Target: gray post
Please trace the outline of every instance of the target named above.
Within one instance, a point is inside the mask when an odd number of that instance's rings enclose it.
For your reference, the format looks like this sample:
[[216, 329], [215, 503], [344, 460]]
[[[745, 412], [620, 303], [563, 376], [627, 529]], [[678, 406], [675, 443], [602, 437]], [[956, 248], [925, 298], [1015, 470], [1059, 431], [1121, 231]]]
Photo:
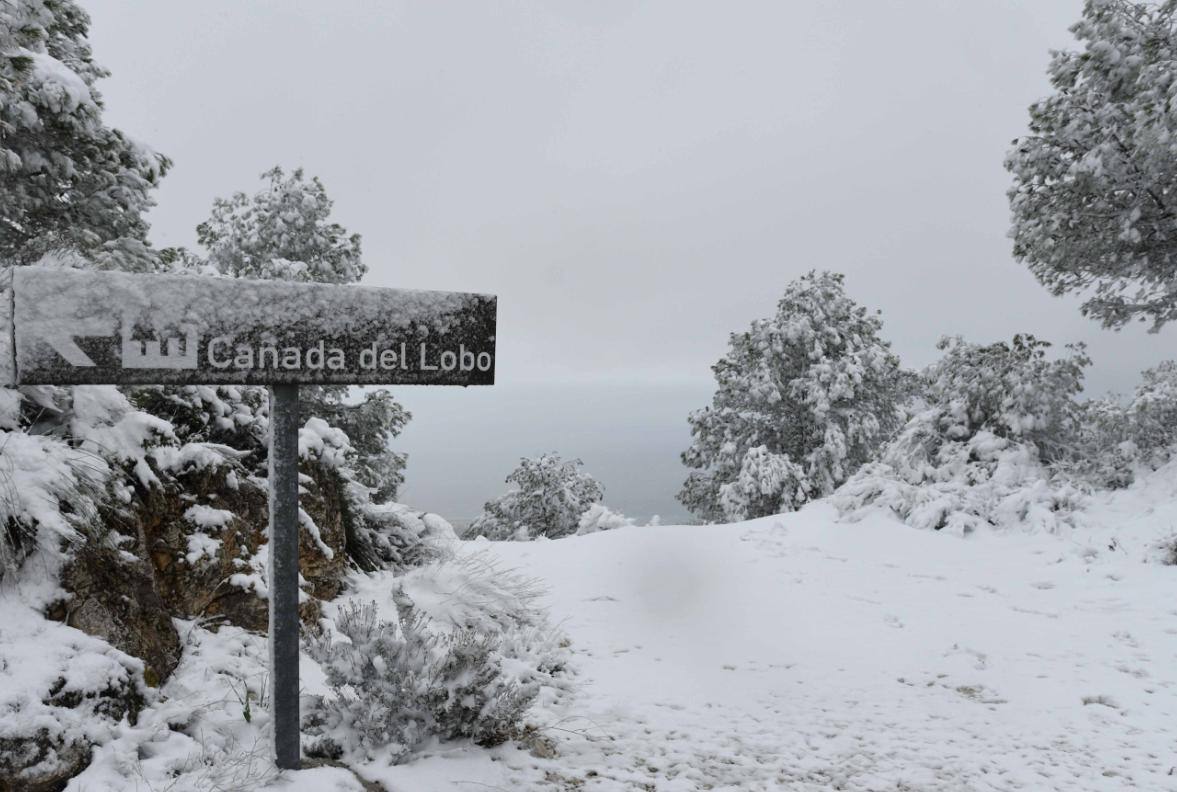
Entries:
[[298, 552], [299, 527], [298, 518], [298, 447], [299, 413], [297, 385], [275, 385], [271, 387], [269, 459], [269, 582], [270, 705], [273, 719], [276, 766], [282, 769], [298, 769], [300, 765], [299, 675]]

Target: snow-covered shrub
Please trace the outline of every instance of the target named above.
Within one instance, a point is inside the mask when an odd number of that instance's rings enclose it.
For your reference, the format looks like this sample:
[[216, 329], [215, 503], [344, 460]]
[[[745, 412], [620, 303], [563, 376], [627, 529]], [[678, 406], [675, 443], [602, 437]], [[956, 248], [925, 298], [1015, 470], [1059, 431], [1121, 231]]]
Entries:
[[537, 601], [542, 591], [537, 581], [501, 565], [485, 554], [464, 552], [454, 554], [411, 570], [397, 578], [392, 597], [400, 614], [409, 610], [427, 619], [432, 629], [451, 632], [469, 631], [496, 636], [499, 654], [507, 661], [517, 682], [528, 688], [543, 688], [554, 692], [567, 687], [561, 677], [567, 663], [567, 643], [561, 633], [550, 626], [547, 613]]
[[[358, 403], [345, 403], [346, 387], [304, 386], [300, 391], [301, 443], [304, 457], [312, 457], [331, 467], [346, 467], [349, 476], [369, 489], [374, 500], [391, 500], [402, 482], [406, 457], [392, 450], [388, 443], [404, 426], [410, 415], [385, 391], [371, 391]], [[173, 426], [177, 441], [214, 443], [244, 451], [243, 464], [264, 476], [268, 425], [268, 388], [255, 386], [141, 386], [129, 390], [129, 396], [137, 408], [165, 418]]]
[[1058, 473], [1077, 483], [1098, 489], [1119, 489], [1131, 484], [1141, 463], [1141, 449], [1137, 442], [1138, 431], [1131, 411], [1113, 397], [1106, 397], [1080, 402], [1076, 407], [1074, 426], [1063, 452], [1053, 461], [1052, 468]]
[[346, 501], [347, 509], [344, 519], [348, 555], [363, 572], [381, 569], [399, 570], [420, 565], [429, 561], [448, 556], [457, 537], [453, 527], [439, 515], [419, 512], [399, 503], [373, 503], [368, 490], [355, 482], [348, 484]]
[[497, 745], [522, 733], [526, 714], [539, 692], [537, 686], [522, 686], [504, 667], [505, 663], [497, 636], [477, 633], [470, 630], [462, 630], [440, 637], [445, 648], [426, 695], [427, 703], [436, 725], [436, 734], [444, 739], [469, 739], [481, 746]]
[[307, 649], [323, 668], [331, 694], [315, 701], [309, 722], [317, 741], [313, 752], [331, 755], [387, 756], [394, 761], [402, 760], [427, 738], [468, 739], [487, 746], [524, 733], [526, 711], [539, 695], [560, 696], [570, 685], [566, 679], [567, 641], [549, 625], [547, 613], [537, 602], [539, 590], [534, 581], [502, 567], [482, 553], [458, 554], [451, 552], [444, 557], [398, 574], [385, 604], [395, 609], [393, 618], [382, 618], [379, 604], [345, 603], [321, 635], [311, 640]]
[[312, 417], [308, 419], [298, 432], [298, 450], [300, 459], [313, 461], [330, 468], [339, 468], [344, 466], [352, 449], [347, 434], [341, 430], [331, 426], [324, 420]]
[[428, 687], [427, 674], [437, 647], [413, 624], [405, 625], [381, 621], [375, 603], [362, 604], [350, 603], [343, 607], [333, 626], [343, 640], [335, 640], [328, 631], [306, 643], [306, 650], [322, 669], [333, 696], [314, 702], [307, 716], [308, 730], [320, 738], [313, 750], [337, 757], [345, 753], [371, 757], [381, 750], [387, 750], [394, 761], [403, 759], [428, 736], [431, 723], [430, 713], [424, 699]]
[[485, 505], [483, 513], [467, 528], [464, 535], [469, 538], [481, 536], [494, 540], [525, 539], [540, 537], [557, 538], [577, 533], [581, 517], [591, 505], [601, 500], [604, 488], [591, 476], [582, 470], [580, 459], [564, 460], [553, 452], [534, 458], [524, 458], [506, 480], [511, 487], [508, 492]]
[[110, 471], [105, 461], [91, 452], [83, 451], [56, 437], [30, 434], [20, 430], [0, 430], [0, 578], [13, 571], [27, 555], [37, 549], [54, 552], [60, 542], [78, 542], [97, 527], [97, 507], [105, 495], [105, 485]]
[[810, 272], [789, 285], [772, 318], [753, 322], [750, 330], [731, 335], [728, 353], [712, 367], [718, 386], [711, 405], [689, 415], [694, 442], [683, 455], [683, 463], [694, 469], [679, 494], [679, 500], [702, 520], [745, 519], [794, 509], [810, 500], [826, 496], [872, 456], [900, 424], [901, 381], [897, 359], [879, 336], [881, 321], [845, 294], [842, 274]]
[[854, 518], [872, 510], [883, 509], [914, 527], [965, 535], [984, 527], [1021, 528], [1054, 531], [1071, 524], [1072, 514], [1084, 504], [1081, 490], [1052, 476], [1051, 471], [1042, 464], [1033, 445], [1000, 437], [984, 429], [963, 440], [948, 440], [941, 435], [939, 410], [932, 409], [913, 419], [885, 450], [880, 460], [865, 466], [832, 496], [832, 501], [844, 515]]
[[1132, 398], [1125, 404], [1111, 397], [1082, 402], [1077, 407], [1073, 430], [1064, 446], [1064, 452], [1054, 462], [1054, 469], [1082, 484], [1099, 489], [1127, 488], [1141, 473], [1158, 469], [1172, 459], [1177, 437], [1177, 362], [1167, 361], [1144, 372]]
[[577, 535], [582, 535], [634, 525], [634, 520], [610, 509], [602, 503], [593, 503], [580, 517], [577, 530]]
[[937, 346], [946, 353], [929, 371], [928, 399], [940, 413], [939, 424], [943, 436], [950, 440], [965, 440], [984, 429], [999, 437], [1032, 443], [1044, 461], [1049, 462], [1064, 448], [1075, 425], [1076, 397], [1082, 389], [1083, 369], [1091, 363], [1082, 344], [1068, 347], [1069, 355], [1049, 360], [1045, 352], [1051, 345], [1032, 336], [1019, 334], [1009, 343], [1002, 342], [986, 345], [971, 344], [958, 337], [942, 339]]
[[1132, 442], [1136, 445], [1142, 462], [1154, 469], [1164, 464], [1172, 458], [1173, 447], [1177, 441], [1177, 361], [1169, 360], [1141, 373], [1142, 379], [1127, 410], [1132, 424]]
[[502, 566], [484, 553], [450, 554], [442, 559], [416, 567], [397, 577], [393, 597], [396, 602], [409, 605], [433, 622], [451, 629], [470, 629], [482, 632], [504, 633], [520, 627], [538, 627], [546, 624], [546, 615], [536, 602], [540, 589], [537, 582]]
[[910, 420], [897, 437], [884, 448], [879, 460], [864, 467], [834, 494], [834, 503], [844, 514], [856, 515], [867, 509], [883, 508], [915, 527], [965, 534], [984, 526], [1037, 528], [1054, 531], [1070, 523], [1072, 512], [1082, 504], [1081, 491], [1056, 475], [1048, 463], [1063, 458], [1075, 434], [1079, 412], [1075, 398], [1081, 387], [1082, 370], [1089, 362], [1081, 347], [1062, 359], [1048, 360], [1045, 355], [1047, 344], [1028, 336], [1016, 336], [1010, 344], [975, 345], [948, 338], [939, 345], [947, 354], [927, 371], [929, 408]]
[[102, 531], [98, 509], [120, 490], [119, 472], [124, 467], [146, 481], [154, 478], [146, 461], [151, 448], [174, 437], [169, 423], [136, 410], [116, 388], [105, 386], [80, 386], [73, 388], [0, 389], [0, 575], [13, 570], [24, 556], [38, 548], [56, 557], [63, 544], [75, 544]]
[[309, 730], [319, 738], [313, 752], [374, 758], [383, 754], [391, 761], [402, 761], [428, 738], [470, 739], [481, 745], [495, 745], [521, 732], [525, 714], [538, 692], [538, 687], [521, 685], [504, 668], [497, 634], [463, 629], [451, 632], [431, 630], [427, 619], [406, 606], [396, 623], [381, 620], [375, 603], [360, 605], [351, 602], [343, 607], [334, 625], [340, 640], [326, 633], [307, 644], [309, 653], [322, 667], [332, 695], [316, 701], [309, 715]]
[[183, 443], [200, 442], [220, 444], [251, 453], [251, 461], [256, 464], [264, 459], [268, 421], [268, 393], [266, 387], [254, 386], [138, 386], [127, 390], [128, 398], [138, 409], [165, 418], [173, 427], [177, 440]]
[[1177, 536], [1173, 536], [1159, 541], [1156, 545], [1155, 549], [1159, 555], [1160, 563], [1169, 566], [1177, 565]]

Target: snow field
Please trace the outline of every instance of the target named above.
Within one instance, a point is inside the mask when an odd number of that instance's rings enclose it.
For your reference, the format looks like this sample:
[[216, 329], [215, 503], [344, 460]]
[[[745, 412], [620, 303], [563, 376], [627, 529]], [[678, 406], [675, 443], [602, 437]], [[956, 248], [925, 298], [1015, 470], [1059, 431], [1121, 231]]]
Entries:
[[[552, 541], [463, 543], [462, 547], [547, 589], [541, 600], [572, 645], [572, 690], [542, 697], [532, 715], [539, 737], [490, 749], [464, 744], [431, 744], [411, 763], [392, 767], [379, 760], [352, 768], [360, 776], [395, 792], [462, 790], [817, 790], [939, 792], [1177, 790], [1177, 568], [1144, 561], [1156, 539], [1177, 524], [1173, 477], [1167, 468], [1126, 491], [1092, 500], [1082, 528], [1068, 534], [980, 531], [966, 538], [911, 528], [879, 513], [842, 523], [829, 503], [814, 503], [800, 512], [731, 525], [627, 527]], [[121, 789], [211, 789], [227, 768], [250, 777], [250, 788], [273, 790], [362, 789], [352, 770], [325, 766], [271, 777], [247, 759], [268, 733], [264, 706], [255, 702], [253, 722], [243, 721], [238, 691], [246, 684], [261, 691], [265, 673], [265, 640], [229, 627], [215, 634], [194, 628], [180, 668], [162, 691], [168, 702], [144, 712], [140, 724], [98, 750], [94, 764], [68, 787], [73, 792]], [[443, 574], [417, 580], [410, 575], [399, 582], [427, 611], [444, 614], [456, 599]], [[375, 600], [387, 619], [395, 615], [391, 575], [357, 576], [354, 599]], [[323, 691], [321, 672], [304, 657], [303, 692]], [[167, 722], [185, 719], [199, 740], [168, 730]], [[127, 788], [127, 777], [146, 780]]]

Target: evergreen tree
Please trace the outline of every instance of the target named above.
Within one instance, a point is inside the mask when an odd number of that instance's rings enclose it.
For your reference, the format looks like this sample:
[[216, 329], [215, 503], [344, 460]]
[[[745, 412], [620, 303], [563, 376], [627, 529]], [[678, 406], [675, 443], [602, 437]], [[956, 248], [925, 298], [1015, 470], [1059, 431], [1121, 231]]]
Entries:
[[372, 490], [372, 497], [378, 502], [393, 501], [403, 481], [408, 456], [392, 449], [391, 443], [400, 433], [412, 416], [387, 390], [367, 390], [361, 400], [353, 403], [346, 401], [347, 389], [339, 386], [304, 386], [300, 390], [307, 394], [300, 397], [304, 420], [313, 415], [346, 432], [355, 455], [351, 467], [357, 480]]
[[557, 538], [578, 533], [582, 517], [590, 507], [602, 500], [603, 488], [593, 477], [581, 469], [582, 463], [579, 459], [565, 460], [553, 452], [534, 458], [524, 458], [506, 480], [511, 487], [508, 492], [485, 505], [483, 513], [474, 521], [466, 532], [467, 537], [484, 536], [492, 540], [529, 539], [540, 537]]
[[702, 520], [744, 519], [796, 509], [807, 501], [826, 496], [872, 456], [900, 421], [898, 360], [879, 337], [882, 321], [845, 295], [842, 274], [811, 272], [789, 285], [773, 318], [754, 321], [748, 331], [731, 335], [728, 352], [713, 368], [718, 387], [711, 405], [689, 416], [694, 443], [682, 456], [684, 464], [695, 469], [689, 476], [678, 499]]
[[1052, 293], [1083, 292], [1087, 297], [1082, 312], [1115, 328], [1135, 319], [1151, 320], [1153, 331], [1177, 316], [1177, 118], [1171, 100], [1177, 87], [1177, 0], [1149, 3], [1120, 0], [1086, 0], [1081, 20], [1071, 29], [1082, 48], [1053, 53], [1048, 71], [1055, 93], [1030, 106], [1030, 134], [1016, 141], [1005, 162], [1015, 181], [1009, 193], [1015, 254]]
[[88, 40], [89, 16], [71, 0], [6, 0], [0, 4], [0, 192], [5, 198], [0, 220], [0, 259], [17, 265], [35, 262], [47, 253], [64, 253], [92, 266], [137, 270], [156, 270], [159, 259], [146, 242], [148, 226], [143, 215], [154, 203], [150, 193], [171, 163], [103, 122], [103, 102], [94, 84], [109, 73], [93, 60]]
[[[88, 40], [89, 16], [71, 0], [1, 0], [0, 7], [0, 260], [5, 268], [34, 263], [51, 254], [55, 260], [80, 267], [150, 271], [160, 268], [159, 256], [146, 241], [148, 226], [142, 215], [154, 204], [150, 193], [171, 163], [103, 122], [103, 102], [95, 86], [108, 72], [94, 62]], [[137, 443], [142, 448], [171, 440], [167, 423], [135, 410], [115, 388], [42, 387], [0, 388], [0, 466], [4, 471], [7, 495], [0, 507], [0, 577], [38, 547], [58, 561], [95, 531], [101, 520], [100, 510], [114, 489], [122, 495], [132, 490], [117, 478], [129, 466], [128, 447]]]
[[[267, 186], [251, 196], [239, 191], [228, 199], [216, 198], [209, 219], [197, 226], [198, 240], [208, 253], [206, 258], [181, 248], [165, 251], [165, 258], [177, 269], [208, 269], [233, 277], [354, 284], [368, 271], [362, 260], [361, 238], [329, 219], [333, 203], [318, 177], [306, 178], [301, 167], [288, 175], [278, 166], [261, 175]], [[378, 500], [392, 500], [403, 480], [406, 455], [393, 451], [390, 444], [412, 416], [385, 390], [367, 390], [358, 402], [350, 402], [347, 386], [305, 386], [300, 387], [300, 410], [303, 418], [320, 417], [347, 434], [355, 456], [353, 467], [357, 480], [372, 490]], [[249, 389], [235, 389], [247, 394]]]
[[261, 175], [268, 181], [267, 187], [251, 196], [239, 191], [227, 199], [216, 199], [209, 219], [197, 227], [198, 242], [208, 251], [207, 263], [220, 272], [234, 277], [334, 283], [353, 283], [359, 281], [368, 269], [361, 261], [361, 240], [359, 234], [348, 234], [344, 227], [329, 220], [333, 203], [317, 176], [306, 180], [300, 167], [287, 176], [279, 166]]

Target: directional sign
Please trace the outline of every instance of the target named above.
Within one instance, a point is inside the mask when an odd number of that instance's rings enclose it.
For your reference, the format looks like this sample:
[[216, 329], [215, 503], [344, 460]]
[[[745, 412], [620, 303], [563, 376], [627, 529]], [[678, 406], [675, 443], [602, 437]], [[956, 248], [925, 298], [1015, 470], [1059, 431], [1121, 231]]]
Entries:
[[13, 271], [11, 300], [2, 305], [8, 338], [0, 340], [0, 371], [11, 384], [391, 384], [487, 385], [494, 383], [496, 298], [488, 295], [175, 275], [149, 275], [20, 266]]

